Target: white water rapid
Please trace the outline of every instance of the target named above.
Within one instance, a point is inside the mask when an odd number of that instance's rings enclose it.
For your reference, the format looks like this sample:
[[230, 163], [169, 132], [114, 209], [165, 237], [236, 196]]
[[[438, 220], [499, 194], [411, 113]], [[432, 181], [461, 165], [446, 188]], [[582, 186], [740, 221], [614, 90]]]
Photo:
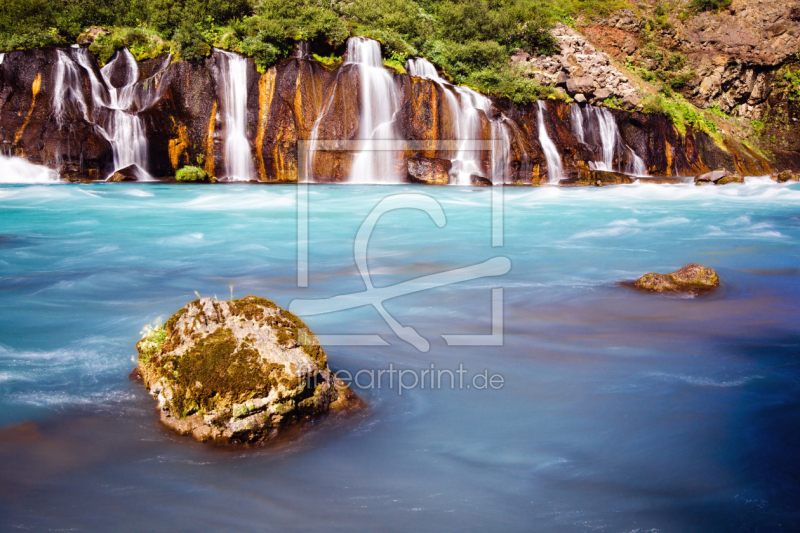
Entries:
[[548, 166], [548, 183], [556, 183], [563, 178], [563, 168], [561, 158], [555, 145], [549, 137], [544, 122], [544, 114], [546, 111], [544, 103], [540, 100], [537, 103], [539, 112], [537, 114], [539, 141], [544, 153]]
[[246, 58], [237, 54], [221, 50], [216, 50], [226, 59], [222, 63], [222, 86], [224, 97], [225, 151], [225, 178], [232, 180], [249, 180], [254, 178], [254, 169], [250, 147], [247, 137], [247, 64]]
[[[379, 42], [361, 37], [351, 37], [347, 43], [347, 64], [357, 65], [360, 82], [361, 106], [359, 116], [359, 132], [358, 137], [362, 142], [354, 160], [349, 179], [351, 183], [398, 183], [402, 181], [397, 169], [398, 152], [390, 149], [371, 149], [375, 145], [362, 141], [386, 140], [391, 141], [399, 138], [394, 117], [399, 109], [400, 103], [392, 76], [383, 65]], [[391, 143], [388, 144], [379, 148], [391, 148]]]

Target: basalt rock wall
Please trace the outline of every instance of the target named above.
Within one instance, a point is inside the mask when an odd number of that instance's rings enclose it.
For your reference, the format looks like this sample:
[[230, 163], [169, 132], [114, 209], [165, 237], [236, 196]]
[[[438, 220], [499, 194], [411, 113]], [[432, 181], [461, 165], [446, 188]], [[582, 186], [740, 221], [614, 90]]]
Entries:
[[[361, 90], [358, 67], [345, 63], [331, 68], [307, 57], [286, 59], [261, 75], [248, 59], [247, 88], [247, 137], [257, 178], [262, 181], [296, 181], [299, 174], [298, 139], [351, 140], [358, 139]], [[112, 146], [98, 124], [91, 122], [92, 114], [75, 104], [57, 111], [53, 105], [57, 91], [80, 91], [86, 107], [93, 106], [92, 77], [87, 68], [94, 70], [94, 80], [105, 83], [92, 56], [82, 49], [61, 49], [72, 57], [85, 53], [76, 84], [67, 88], [57, 80], [58, 49], [42, 49], [7, 53], [0, 65], [0, 141], [5, 155], [18, 155], [62, 171], [101, 180], [112, 171]], [[171, 177], [183, 165], [198, 165], [213, 175], [225, 176], [225, 97], [220, 53], [216, 52], [200, 62], [168, 62], [162, 57], [139, 64], [141, 90], [149, 95], [133, 112], [141, 116], [148, 143], [147, 170], [155, 177]], [[691, 175], [721, 167], [744, 174], [759, 174], [799, 168], [800, 158], [793, 152], [771, 154], [770, 160], [734, 140], [718, 141], [690, 129], [682, 135], [666, 117], [616, 110], [614, 116], [622, 140], [643, 159], [649, 173], [656, 175]], [[496, 98], [488, 111], [481, 111], [481, 138], [493, 138], [491, 122], [501, 121], [507, 133], [507, 168], [500, 179], [507, 182], [540, 183], [547, 178], [547, 164], [539, 141], [538, 106], [516, 106], [506, 99]], [[396, 119], [401, 139], [417, 141], [454, 139], [453, 117], [447, 104], [445, 84], [393, 72], [394, 85], [401, 103]], [[545, 129], [560, 153], [566, 174], [587, 170], [590, 161], [597, 161], [599, 147], [580, 143], [571, 120], [570, 104], [551, 100], [546, 102]], [[345, 150], [299, 154], [306, 159], [307, 178], [316, 181], [346, 181], [355, 151]], [[448, 158], [447, 150], [438, 152], [432, 147], [410, 147], [398, 154], [398, 168], [404, 168], [409, 158]], [[484, 152], [483, 171], [491, 176], [491, 152]]]

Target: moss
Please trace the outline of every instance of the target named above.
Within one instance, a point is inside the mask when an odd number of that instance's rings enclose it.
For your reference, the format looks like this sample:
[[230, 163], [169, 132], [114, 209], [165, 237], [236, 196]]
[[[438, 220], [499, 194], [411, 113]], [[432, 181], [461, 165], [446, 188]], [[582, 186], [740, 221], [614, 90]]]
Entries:
[[220, 327], [212, 333], [199, 341], [181, 357], [165, 357], [161, 362], [161, 374], [168, 376], [172, 373], [176, 392], [172, 400], [172, 409], [178, 416], [183, 417], [199, 409], [211, 412], [221, 404], [242, 403], [258, 396], [266, 396], [277, 383], [277, 379], [283, 372], [284, 367], [279, 364], [264, 364], [258, 351], [243, 345], [237, 349], [237, 341], [229, 329]]
[[178, 320], [185, 314], [188, 306], [181, 309], [170, 317], [164, 325], [164, 327], [168, 333], [172, 333]]
[[187, 182], [202, 182], [206, 181], [215, 182], [216, 178], [210, 175], [202, 169], [194, 166], [184, 166], [176, 172], [176, 181]]
[[243, 315], [249, 320], [262, 320], [264, 317], [264, 312], [262, 307], [269, 309], [277, 309], [277, 305], [273, 302], [269, 300], [251, 295], [241, 299], [230, 301], [231, 311], [236, 314]]

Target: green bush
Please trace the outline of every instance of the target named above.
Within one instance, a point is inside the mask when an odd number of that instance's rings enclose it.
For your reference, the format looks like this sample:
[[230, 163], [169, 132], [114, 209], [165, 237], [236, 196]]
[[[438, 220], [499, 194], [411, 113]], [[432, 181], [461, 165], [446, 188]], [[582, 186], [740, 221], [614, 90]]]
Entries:
[[689, 6], [697, 11], [717, 11], [729, 7], [733, 0], [692, 0]]
[[89, 46], [89, 50], [96, 56], [101, 66], [107, 63], [117, 50], [127, 47], [138, 61], [154, 58], [164, 52], [169, 51], [169, 43], [164, 41], [156, 32], [143, 27], [129, 28], [112, 27], [109, 34], [100, 36]]
[[215, 181], [213, 177], [203, 170], [194, 166], [185, 166], [176, 172], [176, 180], [184, 182], [192, 182]]

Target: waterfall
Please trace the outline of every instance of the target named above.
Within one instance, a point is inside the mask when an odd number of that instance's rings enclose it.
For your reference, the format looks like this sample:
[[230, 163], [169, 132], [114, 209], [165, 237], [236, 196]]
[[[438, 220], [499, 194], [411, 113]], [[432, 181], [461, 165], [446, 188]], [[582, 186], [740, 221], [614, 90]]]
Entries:
[[301, 59], [308, 59], [310, 54], [309, 49], [309, 45], [307, 41], [302, 40], [297, 43], [297, 48], [294, 55], [294, 58]]
[[254, 171], [250, 146], [247, 137], [247, 62], [246, 58], [237, 54], [217, 49], [226, 59], [222, 64], [222, 87], [224, 98], [225, 142], [225, 177], [232, 180], [242, 180], [246, 181], [252, 179]]
[[[113, 150], [114, 170], [119, 170], [134, 164], [147, 174], [146, 178], [152, 178], [147, 172], [148, 164], [148, 151], [147, 140], [141, 118], [136, 113], [133, 108], [135, 92], [139, 78], [138, 64], [133, 56], [126, 48], [117, 53], [116, 57], [102, 68], [100, 72], [108, 88], [108, 99], [107, 108], [112, 111], [108, 116], [105, 130], [110, 133]], [[114, 87], [110, 78], [117, 68], [126, 68], [124, 84], [121, 88]], [[117, 62], [122, 62], [121, 66], [117, 67]]]
[[563, 176], [563, 169], [560, 156], [555, 145], [549, 137], [545, 126], [544, 119], [545, 107], [543, 102], [540, 99], [537, 103], [539, 111], [537, 115], [539, 139], [540, 144], [543, 150], [548, 166], [548, 183], [557, 183]]
[[5, 53], [0, 53], [0, 65], [2, 65], [4, 59]]
[[[579, 142], [592, 147], [600, 147], [601, 160], [589, 162], [590, 168], [594, 170], [615, 171], [638, 176], [648, 176], [644, 162], [632, 148], [624, 143], [621, 136], [614, 116], [608, 108], [588, 105], [583, 108], [573, 103], [570, 107], [570, 121], [575, 135]], [[621, 149], [626, 157], [619, 157], [626, 162], [614, 168], [614, 157]]]
[[439, 76], [433, 64], [423, 58], [411, 58], [406, 61], [405, 67], [408, 74], [412, 76], [428, 79], [441, 82], [442, 80]]
[[450, 172], [452, 182], [457, 185], [470, 185], [472, 174], [482, 174], [481, 163], [481, 152], [469, 147], [470, 141], [482, 139], [482, 131], [481, 114], [490, 121], [492, 134], [491, 183], [502, 183], [506, 181], [510, 148], [510, 139], [504, 116], [499, 120], [489, 119], [491, 102], [487, 97], [469, 88], [451, 85], [441, 78], [433, 65], [424, 58], [407, 59], [406, 70], [410, 75], [431, 80], [441, 86], [446, 99], [454, 131], [443, 133], [456, 140], [457, 149]]
[[[359, 121], [359, 139], [363, 141], [372, 140], [393, 140], [399, 137], [396, 130], [395, 115], [400, 107], [392, 75], [383, 66], [379, 42], [361, 37], [351, 37], [347, 43], [347, 64], [353, 64], [357, 66], [360, 82], [361, 107]], [[356, 183], [397, 183], [401, 181], [397, 168], [397, 151], [368, 149], [362, 144], [355, 158], [349, 180]]]
[[81, 91], [81, 75], [76, 64], [66, 53], [61, 50], [57, 50], [57, 61], [54, 74], [55, 80], [53, 95], [53, 110], [55, 114], [56, 122], [59, 128], [63, 127], [67, 115], [67, 111], [66, 107], [71, 103], [79, 107], [85, 120], [89, 121], [87, 106]]
[[[96, 130], [111, 144], [113, 159], [113, 172], [136, 164], [138, 178], [144, 181], [153, 180], [148, 171], [148, 147], [142, 119], [136, 114], [150, 103], [139, 98], [139, 69], [134, 57], [127, 49], [120, 50], [111, 62], [99, 70], [102, 80], [98, 78], [87, 49], [75, 50], [76, 57], [63, 50], [56, 51], [58, 60], [54, 69], [53, 114], [60, 129], [68, 123], [72, 109], [79, 110], [84, 120], [94, 125]], [[84, 75], [89, 78], [91, 89], [91, 102], [87, 102], [82, 89]], [[119, 87], [113, 86], [111, 79], [117, 74], [121, 74], [123, 85]], [[155, 75], [162, 71], [169, 63], [169, 57]]]

